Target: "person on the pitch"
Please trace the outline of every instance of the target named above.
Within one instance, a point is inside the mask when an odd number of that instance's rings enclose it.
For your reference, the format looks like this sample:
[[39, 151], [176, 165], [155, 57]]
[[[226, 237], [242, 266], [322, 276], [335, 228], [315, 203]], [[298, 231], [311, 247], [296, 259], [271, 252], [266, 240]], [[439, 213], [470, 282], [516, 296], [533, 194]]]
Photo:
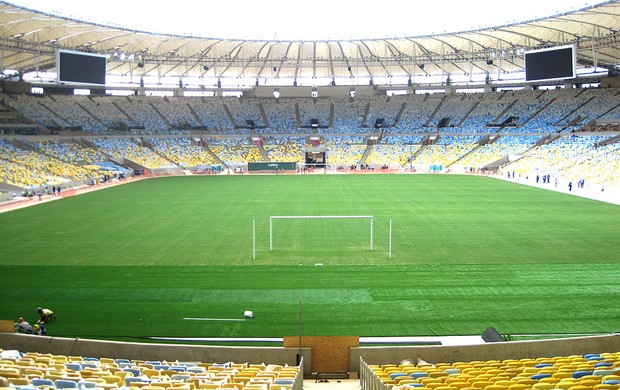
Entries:
[[56, 317], [53, 312], [49, 309], [38, 307], [37, 309], [38, 315], [39, 313], [40, 318], [38, 322], [40, 323], [44, 323], [52, 321], [56, 319]]

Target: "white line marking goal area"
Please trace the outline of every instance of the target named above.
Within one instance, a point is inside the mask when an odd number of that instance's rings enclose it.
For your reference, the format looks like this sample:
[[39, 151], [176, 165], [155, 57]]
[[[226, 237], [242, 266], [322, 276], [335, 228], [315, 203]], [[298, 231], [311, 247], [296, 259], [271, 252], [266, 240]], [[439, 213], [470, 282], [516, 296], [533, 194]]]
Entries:
[[247, 319], [243, 318], [218, 318], [198, 317], [184, 317], [183, 320], [200, 321], [244, 321]]
[[273, 221], [283, 219], [369, 219], [370, 223], [369, 242], [370, 240], [369, 247], [370, 251], [374, 250], [373, 249], [374, 231], [374, 216], [360, 215], [334, 215], [330, 216], [326, 215], [307, 215], [303, 216], [269, 216], [269, 252], [273, 251]]

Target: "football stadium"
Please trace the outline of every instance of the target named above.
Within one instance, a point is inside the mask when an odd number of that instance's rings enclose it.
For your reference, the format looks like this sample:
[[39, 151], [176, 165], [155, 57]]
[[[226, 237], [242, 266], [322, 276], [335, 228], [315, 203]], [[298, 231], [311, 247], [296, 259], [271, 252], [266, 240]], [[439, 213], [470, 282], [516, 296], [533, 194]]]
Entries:
[[[114, 1], [63, 9], [64, 0], [46, 8], [32, 0], [0, 1], [0, 390], [92, 389], [97, 390], [299, 390], [303, 388], [331, 390], [619, 390], [620, 373], [620, 1], [565, 2], [559, 11], [541, 3], [537, 13], [504, 16], [499, 8], [488, 12], [482, 25], [460, 25], [453, 15], [469, 20], [462, 3], [447, 11], [391, 2], [384, 5], [395, 14], [416, 15], [420, 22], [371, 23], [380, 15], [338, 13], [305, 15], [316, 35], [287, 35], [288, 20], [274, 26], [269, 16], [239, 3], [239, 19], [232, 23], [218, 6], [208, 10], [211, 30], [192, 30], [191, 22], [201, 15], [186, 15], [186, 25], [175, 31], [146, 11], [131, 23], [104, 15], [122, 14]], [[161, 9], [166, 20], [181, 16], [185, 1], [176, 9]], [[329, 29], [334, 24], [348, 25], [347, 37]], [[434, 30], [417, 30], [425, 19], [434, 19]], [[90, 6], [103, 20], [79, 13]]]

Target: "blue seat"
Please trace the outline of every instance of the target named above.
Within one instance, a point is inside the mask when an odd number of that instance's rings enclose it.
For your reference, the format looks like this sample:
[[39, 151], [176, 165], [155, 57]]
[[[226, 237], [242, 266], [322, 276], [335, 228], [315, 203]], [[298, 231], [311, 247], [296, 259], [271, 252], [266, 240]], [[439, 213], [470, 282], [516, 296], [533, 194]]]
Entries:
[[293, 379], [275, 379], [274, 382], [274, 384], [285, 385], [291, 385], [295, 382], [294, 381]]
[[68, 362], [70, 363], [65, 363], [65, 367], [70, 370], [77, 371], [81, 371], [83, 368], [81, 364], [80, 363], [72, 362]]
[[613, 367], [604, 367], [602, 368], [598, 368], [593, 371], [593, 375], [597, 376], [601, 376], [601, 377], [609, 375], [613, 375], [615, 371]]
[[182, 366], [178, 365], [180, 366], [174, 366], [170, 367], [170, 370], [173, 370], [179, 372], [184, 372], [188, 369], [187, 368], [186, 366]]
[[65, 380], [59, 379], [55, 381], [55, 387], [58, 389], [75, 389], [79, 388], [77, 382], [70, 380]]
[[596, 368], [603, 367], [613, 367], [613, 363], [609, 362], [602, 361], [597, 363], [593, 366]]
[[601, 382], [602, 384], [611, 385], [620, 385], [620, 381], [616, 379], [609, 379]]
[[171, 367], [169, 365], [159, 364], [157, 365], [153, 365], [153, 368], [156, 370], [167, 370]]
[[531, 379], [535, 380], [539, 380], [545, 378], [550, 378], [551, 376], [551, 374], [545, 373], [539, 373], [541, 374], [536, 374], [531, 376]]
[[584, 376], [588, 375], [592, 375], [593, 373], [592, 371], [582, 370], [578, 370], [580, 371], [575, 371], [573, 374], [573, 378], [576, 379], [578, 379]]
[[398, 377], [405, 376], [409, 376], [406, 373], [402, 372], [394, 372], [389, 375], [390, 377], [390, 379], [394, 379]]
[[149, 381], [141, 377], [125, 377], [124, 380], [126, 386], [129, 387], [131, 386], [131, 383], [136, 383], [134, 382], [141, 383], [149, 383]]
[[552, 366], [552, 364], [546, 363], [540, 363], [536, 365], [535, 364], [535, 368], [539, 368], [548, 367]]
[[429, 375], [427, 372], [417, 371], [416, 372], [412, 372], [410, 375], [411, 378], [416, 379], [424, 377], [429, 377]]
[[409, 383], [407, 384], [406, 385], [406, 386], [413, 387], [424, 387], [424, 384], [420, 383]]
[[47, 387], [49, 386], [54, 387], [55, 385], [54, 381], [53, 381], [50, 379], [33, 378], [30, 383], [34, 386], [39, 387]]
[[88, 389], [94, 389], [96, 386], [97, 388], [97, 383], [95, 382], [84, 380], [80, 380], [78, 383], [78, 385], [81, 390]]
[[121, 370], [123, 371], [130, 372], [132, 373], [134, 377], [139, 377], [142, 375], [140, 369], [136, 367], [126, 367]]
[[187, 374], [174, 374], [171, 376], [171, 380], [176, 381], [180, 381], [185, 382], [191, 378], [191, 375]]

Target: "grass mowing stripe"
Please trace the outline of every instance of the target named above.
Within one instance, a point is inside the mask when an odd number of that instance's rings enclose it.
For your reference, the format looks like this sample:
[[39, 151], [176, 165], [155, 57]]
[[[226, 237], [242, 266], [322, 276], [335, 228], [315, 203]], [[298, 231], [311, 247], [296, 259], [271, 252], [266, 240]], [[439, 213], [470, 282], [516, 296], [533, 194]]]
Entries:
[[[34, 307], [45, 305], [55, 309], [60, 319], [48, 327], [53, 336], [97, 337], [140, 340], [150, 336], [191, 337], [279, 337], [297, 333], [298, 301], [304, 302], [304, 329], [307, 334], [378, 336], [453, 334], [478, 334], [490, 325], [505, 333], [525, 334], [610, 332], [616, 330], [620, 309], [608, 303], [620, 299], [617, 240], [620, 229], [620, 207], [481, 177], [402, 175], [254, 176], [165, 178], [140, 182], [1, 214], [0, 275], [0, 317], [35, 319]], [[367, 251], [367, 230], [336, 224], [278, 231], [278, 240], [296, 244], [268, 253], [268, 215], [340, 215], [375, 215], [375, 251]], [[181, 317], [234, 318], [249, 309], [257, 316], [248, 322], [182, 321]], [[394, 225], [392, 262], [387, 260], [387, 230], [390, 217]], [[251, 260], [251, 219], [257, 222], [257, 260]]]

